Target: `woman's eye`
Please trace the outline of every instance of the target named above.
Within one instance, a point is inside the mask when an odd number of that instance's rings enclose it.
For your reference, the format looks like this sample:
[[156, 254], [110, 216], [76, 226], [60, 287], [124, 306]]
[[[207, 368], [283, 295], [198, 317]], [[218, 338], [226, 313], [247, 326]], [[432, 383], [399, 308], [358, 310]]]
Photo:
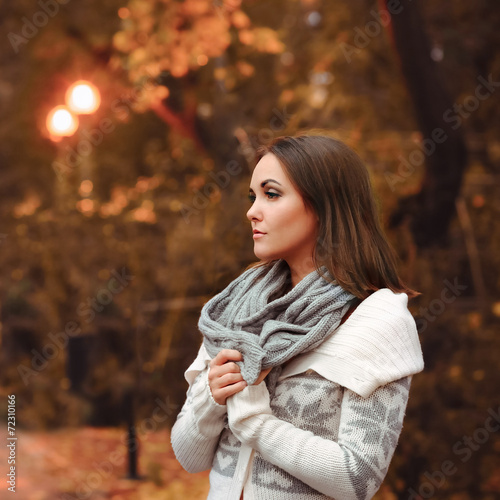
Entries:
[[278, 193], [269, 192], [265, 192], [265, 194], [271, 198], [271, 199], [276, 198], [280, 196]]
[[[274, 199], [280, 196], [278, 193], [270, 192], [269, 191], [264, 193], [269, 199]], [[250, 194], [249, 193], [248, 198], [252, 204], [256, 199], [256, 195], [254, 194]]]

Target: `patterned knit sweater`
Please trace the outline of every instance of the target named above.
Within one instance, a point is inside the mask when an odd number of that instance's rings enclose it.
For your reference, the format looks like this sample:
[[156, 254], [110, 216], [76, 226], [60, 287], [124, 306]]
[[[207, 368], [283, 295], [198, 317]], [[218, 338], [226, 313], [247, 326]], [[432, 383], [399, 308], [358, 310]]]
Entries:
[[384, 289], [373, 294], [360, 305], [343, 325], [317, 349], [293, 359], [284, 369], [271, 402], [265, 382], [249, 387], [229, 398], [226, 405], [218, 405], [211, 396], [208, 384], [208, 364], [210, 360], [202, 345], [196, 359], [185, 373], [190, 385], [185, 403], [172, 430], [171, 441], [176, 456], [186, 470], [193, 472], [211, 469], [209, 500], [239, 500], [243, 491], [243, 500], [314, 500], [318, 499], [355, 500], [369, 500], [375, 494], [386, 474], [401, 431], [412, 375], [424, 369], [414, 321], [406, 306], [407, 296]]

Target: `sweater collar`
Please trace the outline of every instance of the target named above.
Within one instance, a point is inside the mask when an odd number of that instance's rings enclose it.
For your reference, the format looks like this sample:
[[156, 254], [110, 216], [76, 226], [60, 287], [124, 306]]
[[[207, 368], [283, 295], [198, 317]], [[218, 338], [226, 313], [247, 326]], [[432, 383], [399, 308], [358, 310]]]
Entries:
[[395, 293], [385, 287], [373, 293], [360, 304], [343, 324], [324, 342], [311, 352], [296, 357], [283, 370], [281, 378], [288, 377], [312, 369], [328, 379], [352, 390], [363, 397], [367, 397], [377, 388], [386, 384], [422, 371], [424, 366], [423, 357], [415, 321], [408, 308], [408, 296], [404, 293]]

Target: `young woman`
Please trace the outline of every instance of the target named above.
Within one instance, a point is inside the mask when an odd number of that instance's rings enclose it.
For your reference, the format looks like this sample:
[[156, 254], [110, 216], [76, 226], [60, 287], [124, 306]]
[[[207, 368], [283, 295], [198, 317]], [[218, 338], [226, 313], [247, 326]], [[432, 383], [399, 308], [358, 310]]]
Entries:
[[253, 234], [255, 255], [261, 261], [251, 266], [203, 307], [198, 326], [204, 337], [197, 357], [184, 374], [189, 387], [184, 405], [172, 429], [171, 442], [178, 460], [187, 471], [196, 472], [210, 469], [210, 500], [304, 500], [308, 499], [371, 500], [385, 476], [400, 434], [412, 376], [424, 368], [415, 322], [407, 307], [408, 298], [418, 294], [404, 285], [397, 274], [395, 256], [380, 227], [367, 169], [356, 153], [341, 142], [326, 135], [303, 135], [277, 138], [269, 147], [259, 149], [259, 158], [250, 183], [251, 206], [247, 214]]

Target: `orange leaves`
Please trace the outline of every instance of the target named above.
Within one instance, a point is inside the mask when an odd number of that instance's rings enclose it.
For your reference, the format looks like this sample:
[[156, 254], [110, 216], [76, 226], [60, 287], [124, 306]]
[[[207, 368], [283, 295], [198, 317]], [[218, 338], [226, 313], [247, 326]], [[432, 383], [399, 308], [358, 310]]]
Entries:
[[258, 28], [254, 29], [255, 36], [255, 40], [254, 45], [257, 50], [262, 52], [273, 53], [277, 54], [283, 51], [285, 47], [283, 43], [279, 40], [277, 33], [273, 30], [266, 27]]
[[146, 61], [148, 56], [146, 49], [143, 47], [139, 47], [131, 52], [130, 57], [130, 62], [133, 66], [137, 66], [137, 65]]
[[240, 29], [248, 28], [251, 26], [251, 22], [249, 18], [245, 13], [240, 10], [234, 12], [231, 16], [231, 20], [234, 27]]
[[208, 63], [208, 58], [220, 56], [231, 43], [229, 16], [229, 12], [218, 11], [210, 0], [188, 0], [182, 3], [172, 2], [161, 2], [157, 0], [144, 0], [130, 2], [129, 15], [124, 20], [122, 30], [115, 34], [113, 41], [115, 48], [124, 54], [124, 65], [128, 67], [133, 81], [140, 79], [146, 72], [146, 68], [153, 66], [169, 72], [175, 77], [182, 77], [190, 70], [195, 70]]
[[188, 54], [184, 47], [180, 46], [176, 46], [178, 47], [173, 47], [171, 52], [170, 73], [175, 77], [182, 77], [188, 72], [189, 68], [189, 61]]
[[[83, 427], [52, 432], [24, 432], [19, 442], [19, 458], [26, 472], [18, 477], [19, 498], [34, 500], [53, 498], [106, 498], [118, 500], [159, 500], [185, 498], [192, 500], [206, 499], [209, 487], [208, 472], [190, 474], [183, 470], [173, 453], [170, 444], [169, 432], [165, 429], [140, 433], [139, 472], [143, 476], [141, 481], [126, 479], [127, 457], [124, 443], [127, 438], [124, 429]], [[5, 454], [2, 449], [0, 456], [2, 463], [6, 463]], [[4, 498], [3, 492], [7, 487], [5, 482], [0, 491], [0, 496]]]
[[496, 301], [492, 306], [492, 311], [495, 316], [500, 317], [500, 301]]
[[213, 11], [213, 5], [212, 1], [208, 0], [185, 0], [181, 5], [180, 11], [183, 16], [188, 17], [194, 17], [199, 16], [210, 15]]
[[[157, 76], [161, 71], [165, 71], [178, 78], [185, 76], [189, 71], [195, 71], [209, 63], [210, 59], [216, 58], [225, 53], [231, 43], [240, 43], [258, 52], [275, 54], [284, 51], [284, 46], [275, 30], [267, 27], [253, 27], [251, 20], [240, 8], [241, 0], [187, 0], [183, 2], [176, 2], [168, 0], [131, 0], [127, 6], [121, 8], [118, 14], [122, 21], [122, 30], [115, 34], [113, 41], [114, 47], [123, 54], [122, 63], [129, 71], [130, 80], [135, 83], [145, 76]], [[247, 78], [253, 75], [254, 67], [246, 62], [239, 61], [236, 68], [228, 68], [228, 74], [236, 74], [243, 78]], [[145, 103], [153, 103], [153, 98], [144, 100]], [[144, 106], [140, 107], [137, 111], [144, 111]]]
[[242, 1], [240, 0], [213, 0], [213, 4], [216, 8], [217, 10], [229, 13], [236, 11], [240, 8]]
[[14, 217], [19, 218], [31, 215], [39, 208], [41, 204], [41, 200], [37, 193], [32, 191], [25, 194], [25, 199], [21, 202], [14, 206], [13, 213], [14, 213]]
[[240, 42], [246, 45], [251, 45], [254, 43], [255, 37], [253, 30], [249, 30], [247, 29], [245, 30], [241, 30], [238, 35], [239, 37]]
[[255, 71], [255, 67], [252, 65], [244, 61], [237, 61], [236, 66], [241, 75], [245, 77], [249, 77], [253, 75]]
[[194, 48], [196, 48], [200, 53], [204, 53], [210, 57], [215, 57], [223, 53], [232, 41], [228, 30], [229, 24], [226, 19], [222, 19], [217, 17], [205, 17], [198, 20], [193, 24], [193, 29], [196, 34], [197, 43]]
[[123, 31], [118, 31], [113, 37], [113, 44], [116, 49], [122, 52], [129, 52], [132, 48], [131, 38], [127, 32]]
[[270, 28], [264, 27], [260, 27], [258, 28], [241, 30], [239, 33], [239, 39], [242, 44], [253, 46], [257, 51], [267, 53], [273, 53], [275, 54], [283, 52], [285, 47], [283, 43], [280, 41], [276, 32]]

